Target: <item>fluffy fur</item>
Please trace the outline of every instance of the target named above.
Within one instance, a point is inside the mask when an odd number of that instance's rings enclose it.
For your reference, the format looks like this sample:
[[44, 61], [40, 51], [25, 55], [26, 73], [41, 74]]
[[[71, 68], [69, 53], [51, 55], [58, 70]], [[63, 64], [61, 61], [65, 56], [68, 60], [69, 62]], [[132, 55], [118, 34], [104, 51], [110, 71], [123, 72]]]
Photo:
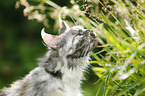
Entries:
[[70, 28], [66, 23], [65, 21], [60, 20], [60, 27], [61, 25], [60, 32], [61, 34], [57, 36], [52, 35], [45, 33], [43, 28], [41, 35], [44, 41], [48, 46], [49, 50], [44, 57], [40, 59], [39, 67], [38, 67], [34, 69], [25, 77], [21, 80], [19, 80], [13, 83], [10, 88], [6, 88], [2, 89], [2, 92], [0, 96], [82, 96], [80, 87], [81, 83], [81, 81], [84, 77], [83, 78], [83, 73], [87, 67], [89, 63], [89, 52], [95, 44], [96, 40], [95, 35], [91, 30], [85, 29], [81, 26], [75, 26]]

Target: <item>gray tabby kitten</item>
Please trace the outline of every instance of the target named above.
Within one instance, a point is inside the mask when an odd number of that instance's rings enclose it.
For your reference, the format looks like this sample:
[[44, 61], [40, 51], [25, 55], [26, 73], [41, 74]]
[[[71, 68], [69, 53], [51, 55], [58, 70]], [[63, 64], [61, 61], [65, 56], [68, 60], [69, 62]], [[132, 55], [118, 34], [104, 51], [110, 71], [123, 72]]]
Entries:
[[21, 80], [19, 80], [13, 83], [10, 88], [6, 88], [2, 89], [2, 92], [0, 96], [82, 96], [80, 87], [81, 81], [83, 78], [83, 73], [87, 67], [89, 63], [89, 52], [96, 44], [96, 35], [91, 30], [87, 29], [85, 29], [81, 26], [74, 26], [70, 28], [65, 21], [64, 21], [60, 19], [60, 35], [56, 36], [48, 34], [44, 32], [44, 29], [42, 29], [41, 34], [43, 40], [47, 45], [49, 49], [49, 50], [44, 57], [40, 59], [39, 67], [38, 67], [34, 69], [25, 77]]

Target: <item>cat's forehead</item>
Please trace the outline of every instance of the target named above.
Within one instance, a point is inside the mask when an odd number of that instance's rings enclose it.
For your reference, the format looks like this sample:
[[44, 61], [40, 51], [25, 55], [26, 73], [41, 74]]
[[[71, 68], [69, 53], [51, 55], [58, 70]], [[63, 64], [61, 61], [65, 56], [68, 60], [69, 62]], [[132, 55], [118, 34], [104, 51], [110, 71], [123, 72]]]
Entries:
[[84, 27], [79, 25], [77, 25], [70, 28], [73, 30], [84, 30]]

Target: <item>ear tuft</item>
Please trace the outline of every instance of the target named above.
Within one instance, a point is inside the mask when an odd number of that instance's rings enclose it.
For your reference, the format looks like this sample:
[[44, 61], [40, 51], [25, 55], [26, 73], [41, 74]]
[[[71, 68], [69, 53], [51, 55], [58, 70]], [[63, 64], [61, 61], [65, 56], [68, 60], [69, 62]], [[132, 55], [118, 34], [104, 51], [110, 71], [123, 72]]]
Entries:
[[61, 34], [67, 31], [68, 30], [70, 30], [70, 28], [68, 24], [64, 21], [63, 21], [60, 16], [59, 14], [59, 18], [60, 28], [60, 34]]

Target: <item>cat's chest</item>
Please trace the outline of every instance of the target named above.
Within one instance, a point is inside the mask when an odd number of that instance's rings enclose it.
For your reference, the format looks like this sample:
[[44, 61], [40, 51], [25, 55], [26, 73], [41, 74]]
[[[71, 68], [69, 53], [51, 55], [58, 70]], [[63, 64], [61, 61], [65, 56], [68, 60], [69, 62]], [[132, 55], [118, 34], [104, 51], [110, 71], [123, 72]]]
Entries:
[[60, 78], [58, 81], [58, 84], [59, 82], [61, 86], [57, 88], [59, 89], [55, 90], [61, 93], [68, 94], [65, 96], [80, 96], [75, 94], [79, 94], [80, 92], [80, 86], [83, 73], [84, 72], [82, 72], [78, 69], [69, 69], [65, 68], [67, 69], [64, 68], [64, 72], [61, 80]]

